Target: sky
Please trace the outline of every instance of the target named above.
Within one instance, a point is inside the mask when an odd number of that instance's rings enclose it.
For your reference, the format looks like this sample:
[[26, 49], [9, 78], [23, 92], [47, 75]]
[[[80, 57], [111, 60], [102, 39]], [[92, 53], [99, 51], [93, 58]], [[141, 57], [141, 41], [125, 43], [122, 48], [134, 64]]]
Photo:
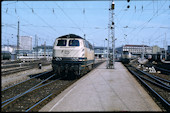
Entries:
[[[170, 43], [170, 0], [131, 0], [129, 3], [125, 0], [117, 1], [119, 0], [114, 0], [115, 5], [115, 9], [113, 11], [113, 20], [110, 20], [111, 13], [109, 10], [112, 2], [108, 0], [99, 1], [95, 0], [91, 1], [83, 1], [79, 0], [75, 1], [67, 0], [69, 1], [1, 1], [1, 45], [7, 44], [12, 45], [17, 45], [18, 20], [19, 22], [19, 36], [32, 36], [32, 42], [33, 48], [35, 45], [35, 34], [38, 38], [38, 45], [47, 44], [45, 45], [53, 46], [55, 39], [60, 36], [68, 34], [76, 34], [84, 38], [96, 46], [107, 46], [107, 43], [105, 39], [111, 40], [109, 33], [110, 32], [109, 25], [110, 22], [113, 21], [115, 26], [114, 27], [115, 47], [119, 47], [126, 44], [136, 45], [140, 45], [144, 44], [150, 46], [157, 45], [162, 48], [166, 48]], [[131, 7], [127, 8], [128, 4]]]

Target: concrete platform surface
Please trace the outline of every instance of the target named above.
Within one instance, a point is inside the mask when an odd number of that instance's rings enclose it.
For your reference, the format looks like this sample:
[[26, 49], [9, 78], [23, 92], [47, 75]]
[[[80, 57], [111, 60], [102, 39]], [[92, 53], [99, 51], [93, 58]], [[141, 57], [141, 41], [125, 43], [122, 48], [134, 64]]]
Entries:
[[149, 95], [141, 86], [135, 79], [120, 62], [115, 62], [115, 69], [106, 69], [106, 62], [97, 67], [95, 70], [93, 70], [85, 76], [84, 76], [65, 90], [54, 99], [42, 108], [40, 111], [72, 111], [162, 111]]

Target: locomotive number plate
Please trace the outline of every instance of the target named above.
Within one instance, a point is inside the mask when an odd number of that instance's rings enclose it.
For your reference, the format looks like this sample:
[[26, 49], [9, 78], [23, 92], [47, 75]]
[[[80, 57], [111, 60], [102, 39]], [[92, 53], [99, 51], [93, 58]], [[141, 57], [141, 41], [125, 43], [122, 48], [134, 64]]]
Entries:
[[69, 54], [70, 52], [67, 50], [64, 51], [65, 54]]

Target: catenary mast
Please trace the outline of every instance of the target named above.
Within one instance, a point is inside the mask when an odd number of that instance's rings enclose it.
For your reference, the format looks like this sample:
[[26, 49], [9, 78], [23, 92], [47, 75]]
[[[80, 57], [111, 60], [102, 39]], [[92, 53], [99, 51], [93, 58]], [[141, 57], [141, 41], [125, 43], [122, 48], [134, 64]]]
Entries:
[[[115, 4], [113, 0], [112, 0], [111, 4], [111, 8], [109, 8], [109, 31], [108, 35], [109, 33], [108, 37], [108, 41], [107, 54], [107, 67], [106, 65], [107, 69], [114, 69], [115, 59], [115, 38], [114, 33], [115, 35], [114, 30], [115, 32], [114, 21], [114, 12]], [[112, 47], [110, 52], [110, 46], [109, 45], [110, 41], [109, 43], [109, 38], [111, 38], [111, 41]]]

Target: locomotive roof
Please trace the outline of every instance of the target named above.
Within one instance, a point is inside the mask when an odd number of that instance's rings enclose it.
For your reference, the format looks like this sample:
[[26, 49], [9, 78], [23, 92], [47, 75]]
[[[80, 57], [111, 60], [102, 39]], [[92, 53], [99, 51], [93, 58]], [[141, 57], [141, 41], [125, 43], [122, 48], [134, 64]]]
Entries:
[[69, 35], [64, 35], [57, 38], [76, 38], [83, 39], [83, 38], [77, 35], [73, 34], [67, 34]]

